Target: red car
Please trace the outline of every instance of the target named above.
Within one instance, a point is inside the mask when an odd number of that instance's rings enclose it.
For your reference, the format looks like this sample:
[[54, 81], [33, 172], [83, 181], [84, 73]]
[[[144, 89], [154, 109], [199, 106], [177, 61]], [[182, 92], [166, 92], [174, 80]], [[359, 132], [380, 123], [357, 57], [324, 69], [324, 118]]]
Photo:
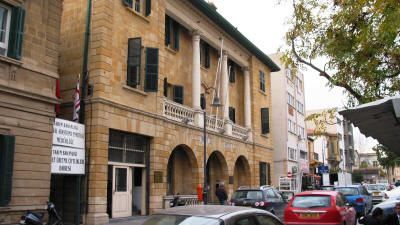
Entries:
[[314, 224], [351, 225], [357, 224], [356, 211], [341, 192], [335, 191], [309, 191], [296, 194], [289, 203], [284, 213], [284, 225]]

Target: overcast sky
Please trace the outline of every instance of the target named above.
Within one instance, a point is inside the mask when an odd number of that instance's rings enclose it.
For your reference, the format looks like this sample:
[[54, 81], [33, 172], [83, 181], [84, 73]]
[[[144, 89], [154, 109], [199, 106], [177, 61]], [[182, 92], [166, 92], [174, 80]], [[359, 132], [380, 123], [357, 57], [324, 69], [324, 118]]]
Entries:
[[[267, 54], [272, 54], [277, 52], [279, 47], [285, 45], [284, 38], [287, 28], [285, 22], [291, 14], [292, 8], [288, 0], [279, 5], [277, 0], [222, 0], [209, 0], [216, 5], [217, 11], [262, 51]], [[305, 95], [305, 104], [306, 110], [320, 109], [338, 107], [343, 107], [346, 103], [346, 99], [341, 88], [332, 88], [326, 87], [326, 79], [318, 75], [316, 71], [309, 69], [306, 71], [302, 71], [304, 75]], [[371, 138], [366, 138], [359, 135], [355, 139], [359, 146], [354, 146], [365, 152], [377, 143]], [[357, 128], [354, 132], [360, 134]]]

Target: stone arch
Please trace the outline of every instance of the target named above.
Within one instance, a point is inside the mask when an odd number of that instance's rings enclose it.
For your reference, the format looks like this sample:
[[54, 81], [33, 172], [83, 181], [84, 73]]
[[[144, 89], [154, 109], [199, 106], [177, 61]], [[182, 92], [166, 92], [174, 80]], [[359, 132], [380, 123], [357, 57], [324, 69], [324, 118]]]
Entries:
[[217, 183], [222, 185], [222, 183], [226, 185], [229, 183], [229, 179], [228, 166], [225, 158], [223, 154], [219, 151], [215, 151], [210, 154], [210, 155], [207, 161], [207, 182], [210, 188], [209, 196], [208, 200], [212, 203], [218, 203], [218, 200], [215, 194], [216, 186]]
[[250, 186], [251, 184], [251, 172], [249, 163], [245, 156], [242, 155], [238, 157], [235, 163], [234, 169], [233, 180], [233, 190], [236, 190], [238, 187], [243, 186]]
[[192, 150], [189, 146], [182, 144], [175, 147], [171, 153], [168, 161], [167, 170], [167, 195], [184, 194], [196, 194], [196, 187], [199, 182], [199, 170], [194, 152]]

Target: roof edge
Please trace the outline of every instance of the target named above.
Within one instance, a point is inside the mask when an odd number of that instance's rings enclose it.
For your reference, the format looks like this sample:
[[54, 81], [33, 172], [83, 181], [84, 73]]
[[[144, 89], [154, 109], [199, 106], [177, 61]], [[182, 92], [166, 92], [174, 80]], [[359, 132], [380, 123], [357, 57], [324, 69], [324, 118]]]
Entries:
[[221, 28], [230, 35], [237, 41], [258, 58], [259, 60], [270, 68], [271, 72], [276, 72], [281, 70], [279, 66], [272, 61], [268, 56], [252, 43], [230, 23], [214, 9], [206, 2], [203, 0], [187, 0], [208, 17]]

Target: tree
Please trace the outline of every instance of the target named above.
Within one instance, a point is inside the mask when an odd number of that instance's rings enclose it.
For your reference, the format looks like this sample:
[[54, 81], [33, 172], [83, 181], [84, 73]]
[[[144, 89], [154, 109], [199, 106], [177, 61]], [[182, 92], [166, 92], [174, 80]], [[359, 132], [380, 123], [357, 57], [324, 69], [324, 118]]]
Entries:
[[[344, 88], [349, 98], [348, 106], [352, 106], [365, 103], [400, 93], [400, 0], [292, 0], [293, 13], [289, 21], [290, 28], [286, 34], [287, 46], [284, 50], [283, 61], [296, 73], [298, 69], [310, 67], [327, 79], [329, 87], [339, 86]], [[323, 66], [317, 65], [316, 61], [323, 61]]]
[[360, 168], [367, 168], [369, 166], [368, 162], [364, 161], [363, 160], [360, 164]]
[[386, 147], [382, 145], [378, 144], [377, 146], [373, 147], [373, 149], [376, 153], [377, 155], [377, 159], [379, 163], [383, 168], [388, 169], [389, 169], [396, 166], [396, 165], [400, 165], [400, 156], [399, 158], [396, 154]]
[[362, 173], [358, 172], [353, 172], [352, 175], [352, 181], [355, 183], [361, 183], [364, 179]]

